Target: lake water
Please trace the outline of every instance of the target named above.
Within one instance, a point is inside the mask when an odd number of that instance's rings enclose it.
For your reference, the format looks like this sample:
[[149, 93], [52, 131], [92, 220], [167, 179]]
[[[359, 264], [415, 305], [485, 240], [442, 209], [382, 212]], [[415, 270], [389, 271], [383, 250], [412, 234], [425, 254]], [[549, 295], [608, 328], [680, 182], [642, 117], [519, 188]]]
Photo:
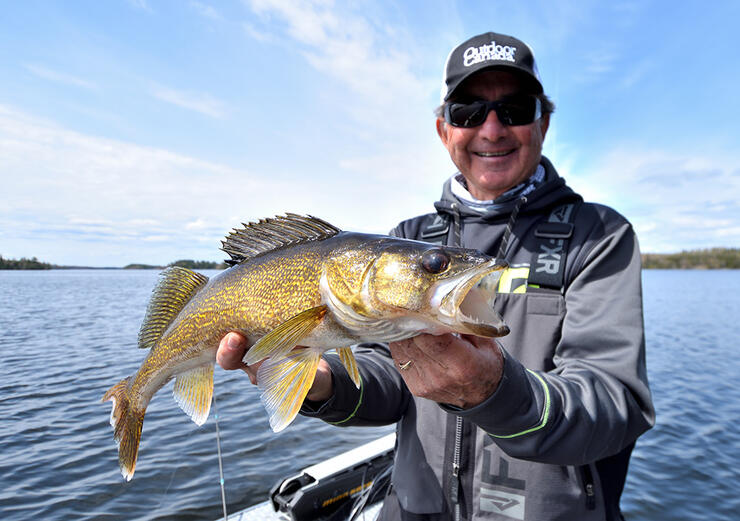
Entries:
[[[110, 403], [100, 404], [101, 395], [112, 385], [135, 371], [146, 353], [136, 348], [138, 329], [158, 273], [151, 271], [103, 270], [56, 270], [39, 272], [0, 272], [0, 520], [9, 521], [37, 518], [48, 521], [105, 519], [110, 520], [153, 519], [211, 520], [222, 516], [214, 415], [201, 427], [196, 427], [171, 399], [170, 385], [155, 396], [147, 412], [135, 478], [126, 484], [120, 476], [109, 420]], [[740, 512], [740, 384], [740, 271], [647, 271], [643, 273], [649, 374], [658, 416], [657, 426], [637, 442], [622, 505], [627, 520], [735, 520]], [[302, 417], [280, 434], [271, 433], [256, 390], [242, 373], [216, 370], [215, 378], [228, 509], [230, 513], [266, 498], [267, 490], [282, 476], [386, 433], [391, 429], [341, 429]]]

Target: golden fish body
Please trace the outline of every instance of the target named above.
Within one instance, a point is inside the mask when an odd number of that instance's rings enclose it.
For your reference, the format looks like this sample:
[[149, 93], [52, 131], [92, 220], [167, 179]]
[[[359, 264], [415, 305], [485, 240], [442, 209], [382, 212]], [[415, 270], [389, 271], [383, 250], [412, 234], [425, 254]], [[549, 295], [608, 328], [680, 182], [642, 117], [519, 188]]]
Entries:
[[311, 385], [322, 353], [335, 348], [357, 387], [361, 380], [350, 346], [359, 342], [400, 340], [425, 332], [439, 334], [452, 331], [487, 336], [502, 336], [509, 331], [491, 306], [497, 281], [505, 265], [478, 252], [383, 236], [344, 232], [317, 218], [291, 215], [255, 222], [231, 233], [222, 244], [233, 266], [211, 279], [183, 268], [168, 268], [155, 288], [139, 336], [139, 347], [151, 349], [138, 371], [109, 390], [102, 399], [114, 401], [110, 419], [119, 445], [119, 464], [126, 480], [133, 476], [146, 407], [154, 394], [173, 377], [175, 401], [200, 425], [207, 419], [212, 398], [214, 357], [221, 338], [230, 331], [241, 331], [251, 346], [243, 360], [250, 365], [264, 360], [257, 376], [273, 431], [282, 430], [295, 418]]

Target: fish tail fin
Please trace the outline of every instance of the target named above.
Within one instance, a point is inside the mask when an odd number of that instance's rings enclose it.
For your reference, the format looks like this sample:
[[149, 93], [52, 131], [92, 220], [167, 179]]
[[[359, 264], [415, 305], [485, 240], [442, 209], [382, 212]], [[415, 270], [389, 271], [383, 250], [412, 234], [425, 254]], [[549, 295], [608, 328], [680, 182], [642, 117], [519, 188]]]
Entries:
[[126, 378], [109, 389], [102, 398], [102, 402], [109, 401], [113, 402], [110, 419], [110, 423], [114, 430], [114, 438], [118, 445], [119, 455], [119, 464], [123, 477], [129, 482], [134, 474], [145, 411], [132, 407], [129, 395], [129, 384], [130, 378]]
[[262, 391], [261, 400], [268, 413], [271, 428], [275, 432], [281, 431], [291, 423], [299, 412], [305, 398], [313, 383], [321, 354], [321, 350], [317, 348], [301, 348], [292, 351], [284, 357], [279, 359], [269, 358], [260, 367], [257, 374], [258, 385]]

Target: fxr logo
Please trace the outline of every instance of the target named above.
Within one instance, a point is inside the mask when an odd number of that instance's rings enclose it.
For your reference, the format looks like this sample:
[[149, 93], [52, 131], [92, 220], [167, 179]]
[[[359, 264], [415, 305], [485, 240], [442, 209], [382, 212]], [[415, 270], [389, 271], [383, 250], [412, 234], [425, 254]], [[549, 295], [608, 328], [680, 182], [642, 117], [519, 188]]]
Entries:
[[[572, 228], [564, 235], [560, 232], [561, 238], [556, 236], [548, 240], [550, 247], [545, 243], [539, 244], [539, 252], [536, 259], [536, 266], [535, 271], [539, 273], [544, 272], [551, 275], [555, 275], [560, 272], [561, 264], [561, 260], [564, 253], [564, 237], [569, 237], [572, 232]], [[554, 210], [548, 218], [548, 223], [567, 223], [575, 205], [567, 204]]]
[[560, 267], [560, 263], [563, 251], [563, 239], [550, 239], [549, 242], [555, 245], [551, 248], [542, 243], [539, 248], [541, 251], [538, 255], [536, 263], [536, 272], [545, 272], [549, 274], [558, 274]]

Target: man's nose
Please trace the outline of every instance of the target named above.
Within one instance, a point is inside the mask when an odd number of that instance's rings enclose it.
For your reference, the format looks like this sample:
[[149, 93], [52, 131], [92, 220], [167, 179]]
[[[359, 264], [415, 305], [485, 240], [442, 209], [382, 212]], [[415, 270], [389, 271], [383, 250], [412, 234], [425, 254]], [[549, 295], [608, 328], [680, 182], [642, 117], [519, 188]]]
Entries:
[[490, 110], [484, 122], [479, 128], [478, 133], [480, 137], [493, 141], [500, 139], [507, 131], [507, 126], [500, 122], [496, 113], [494, 110]]

